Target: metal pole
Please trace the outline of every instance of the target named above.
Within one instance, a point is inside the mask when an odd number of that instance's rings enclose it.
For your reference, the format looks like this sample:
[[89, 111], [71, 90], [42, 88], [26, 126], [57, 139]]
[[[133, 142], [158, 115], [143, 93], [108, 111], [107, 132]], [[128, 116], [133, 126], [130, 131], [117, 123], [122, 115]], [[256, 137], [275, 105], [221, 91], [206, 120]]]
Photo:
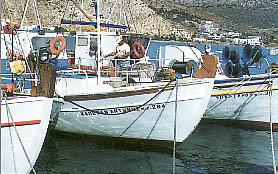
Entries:
[[99, 13], [100, 9], [100, 0], [97, 0], [97, 13], [96, 11], [97, 15], [97, 60], [98, 64], [97, 62], [98, 68], [97, 74], [98, 76], [98, 85], [100, 85], [100, 76], [101, 78], [100, 69], [100, 48], [101, 44], [100, 39], [100, 11]]
[[[2, 12], [2, 0], [0, 0], [0, 64], [1, 66], [2, 53], [2, 45], [1, 47], [2, 43], [1, 45], [2, 41], [2, 14], [1, 16]], [[0, 85], [0, 93], [1, 91], [0, 96], [1, 102], [2, 100], [2, 90]], [[2, 117], [1, 112], [1, 106], [0, 109], [0, 118]], [[1, 75], [2, 70], [0, 65], [0, 73]], [[1, 85], [1, 77], [0, 79], [0, 83]], [[0, 132], [0, 137], [1, 135], [1, 130]], [[0, 149], [1, 151], [1, 146]]]
[[174, 133], [173, 131], [174, 135], [173, 150], [173, 174], [175, 174], [175, 161], [176, 157], [175, 159], [176, 155], [176, 121], [177, 117], [178, 101], [178, 80], [176, 77], [176, 88], [175, 103], [175, 109], [174, 124]]
[[[14, 38], [13, 33], [14, 31], [11, 27], [12, 33], [12, 45], [11, 58], [11, 62], [13, 62], [14, 52]], [[14, 76], [12, 72], [12, 83], [14, 83]]]
[[[2, 14], [1, 16], [2, 12], [2, 0], [0, 0], [0, 21], [1, 19], [0, 26], [0, 64], [1, 66], [2, 53], [1, 48], [2, 48], [1, 44], [2, 46], [1, 42], [2, 44]], [[1, 67], [0, 65], [0, 74], [2, 72]], [[1, 83], [1, 79], [0, 77], [0, 81]], [[1, 91], [1, 86], [0, 89]], [[1, 112], [1, 108], [0, 110]]]

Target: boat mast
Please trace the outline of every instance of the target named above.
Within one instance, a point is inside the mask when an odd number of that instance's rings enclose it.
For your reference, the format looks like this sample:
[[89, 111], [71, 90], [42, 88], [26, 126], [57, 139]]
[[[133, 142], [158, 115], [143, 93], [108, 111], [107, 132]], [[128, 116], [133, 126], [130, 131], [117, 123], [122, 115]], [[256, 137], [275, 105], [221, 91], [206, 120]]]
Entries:
[[[2, 12], [2, 0], [0, 0], [0, 65], [1, 65], [2, 53], [1, 42], [2, 44], [2, 14], [1, 16]], [[1, 67], [3, 66], [1, 66], [0, 66], [0, 75], [2, 71]], [[0, 93], [1, 100], [2, 102], [2, 96], [1, 98], [2, 94], [1, 94]], [[0, 88], [0, 92], [2, 93], [1, 90], [1, 85]], [[1, 77], [0, 79], [0, 85], [1, 83]], [[1, 112], [1, 106], [0, 108], [0, 114]]]
[[[84, 1], [82, 0], [81, 3], [81, 9], [84, 9]], [[80, 16], [80, 20], [83, 21], [83, 13], [81, 12]], [[80, 26], [80, 32], [82, 32], [82, 26]]]
[[100, 15], [99, 10], [100, 12], [99, 8], [100, 10], [100, 0], [97, 0], [96, 17], [97, 15], [97, 54], [98, 70], [97, 72], [98, 78], [97, 82], [99, 86], [100, 84], [100, 80], [101, 76], [100, 71], [100, 46], [101, 46], [100, 39]]

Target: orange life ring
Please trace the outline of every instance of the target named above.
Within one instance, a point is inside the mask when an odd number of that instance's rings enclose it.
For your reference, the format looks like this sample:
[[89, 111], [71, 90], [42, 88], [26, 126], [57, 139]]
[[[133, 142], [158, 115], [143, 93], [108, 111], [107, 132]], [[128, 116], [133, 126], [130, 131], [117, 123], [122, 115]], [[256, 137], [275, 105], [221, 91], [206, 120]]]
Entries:
[[[50, 45], [50, 49], [51, 53], [55, 55], [59, 55], [66, 47], [66, 40], [63, 36], [59, 36], [57, 37], [52, 41]], [[59, 41], [63, 42], [62, 43], [62, 46], [57, 50], [56, 51], [55, 44]]]
[[[140, 58], [144, 57], [145, 53], [145, 49], [143, 45], [139, 42], [134, 42], [133, 46], [133, 50], [136, 57]], [[137, 51], [137, 48], [138, 46], [141, 50], [141, 51], [140, 55]]]

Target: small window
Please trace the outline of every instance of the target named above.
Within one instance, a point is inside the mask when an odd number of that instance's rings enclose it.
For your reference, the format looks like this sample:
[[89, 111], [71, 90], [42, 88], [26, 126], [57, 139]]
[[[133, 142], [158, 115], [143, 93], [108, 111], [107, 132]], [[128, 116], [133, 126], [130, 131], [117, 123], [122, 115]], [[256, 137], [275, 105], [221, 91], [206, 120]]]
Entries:
[[80, 37], [79, 36], [77, 45], [80, 46], [87, 46], [88, 44], [88, 38]]

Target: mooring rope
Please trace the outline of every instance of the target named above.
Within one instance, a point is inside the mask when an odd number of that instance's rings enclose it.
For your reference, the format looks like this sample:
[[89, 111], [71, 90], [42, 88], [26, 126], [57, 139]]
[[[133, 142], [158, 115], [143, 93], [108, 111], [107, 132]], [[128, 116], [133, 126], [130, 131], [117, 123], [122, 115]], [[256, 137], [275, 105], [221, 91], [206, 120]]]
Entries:
[[[14, 149], [13, 142], [12, 133], [10, 125], [9, 128], [10, 139], [12, 151], [14, 165], [15, 173], [17, 173], [17, 171], [15, 159]], [[10, 123], [9, 112], [8, 114], [8, 109], [6, 109], [7, 114], [6, 112], [7, 115], [8, 123]], [[2, 102], [2, 95], [1, 96], [1, 104]], [[1, 93], [2, 94], [2, 90]]]
[[23, 150], [29, 164], [34, 174], [36, 174], [36, 172], [32, 164], [30, 159], [24, 146], [19, 134], [17, 129], [12, 115], [10, 110], [8, 106], [7, 100], [7, 96], [5, 96], [5, 101], [6, 107], [8, 114], [7, 116], [10, 116], [11, 120], [13, 124], [13, 126], [15, 130], [17, 136]]
[[[205, 114], [206, 114], [212, 111], [220, 105], [225, 102], [227, 98], [223, 99], [225, 100], [220, 100], [215, 103], [206, 110]], [[245, 80], [245, 76], [238, 84], [236, 84], [230, 88], [229, 92], [230, 92], [234, 91], [237, 86], [238, 88], [236, 91], [240, 89], [243, 85], [243, 83], [241, 83]], [[252, 77], [251, 76], [250, 79], [247, 80], [250, 81]]]
[[[244, 104], [242, 104], [234, 111], [234, 115], [238, 114], [237, 115], [239, 116], [243, 108], [253, 100], [253, 99], [257, 96], [253, 94], [249, 96], [243, 103]], [[260, 84], [257, 88], [256, 90], [257, 90], [264, 84]], [[264, 83], [266, 81], [265, 79]], [[270, 84], [270, 81], [269, 82]]]
[[64, 100], [85, 110], [89, 111], [93, 113], [105, 115], [119, 115], [124, 114], [135, 111], [140, 108], [146, 105], [147, 104], [162, 93], [171, 83], [173, 81], [171, 81], [165, 85], [159, 92], [147, 101], [144, 103], [138, 106], [133, 109], [128, 110], [120, 113], [110, 113], [98, 112], [100, 111], [90, 109], [77, 103], [67, 99], [65, 97], [59, 96], [57, 97], [64, 99]]
[[178, 105], [177, 106], [178, 102], [177, 104], [178, 96], [178, 80], [176, 77], [176, 96], [175, 105], [175, 109], [174, 124], [174, 131], [173, 129], [174, 133], [173, 131], [174, 135], [173, 150], [173, 174], [175, 174], [175, 160], [176, 156], [175, 158], [176, 154], [176, 121]]
[[[208, 108], [205, 113], [206, 114], [212, 111], [227, 100], [227, 98], [224, 98], [224, 100], [220, 100], [215, 103]], [[237, 91], [241, 88], [243, 87], [243, 83], [241, 82], [243, 82], [245, 78], [238, 84], [236, 84], [231, 88], [232, 89], [228, 92]], [[247, 104], [251, 101], [253, 100], [253, 97], [250, 101], [249, 99], [254, 95], [251, 95], [251, 97], [250, 95], [244, 103], [248, 103]], [[262, 81], [262, 85], [261, 83], [257, 88], [258, 90], [263, 84], [263, 83], [267, 81], [269, 79], [264, 79], [266, 80]], [[251, 81], [252, 77], [253, 78], [252, 76], [245, 82], [247, 82]], [[236, 109], [239, 110], [239, 109], [240, 108]], [[235, 88], [238, 87], [237, 89]]]
[[[270, 133], [271, 142], [272, 158], [273, 162], [273, 166], [274, 174], [276, 174], [276, 163], [275, 159], [274, 146], [273, 133], [273, 129], [272, 125], [273, 127], [272, 118], [272, 83], [273, 82], [269, 81], [269, 104], [270, 108], [269, 109], [270, 129], [271, 135]], [[270, 74], [270, 79], [271, 77], [271, 72]]]
[[[134, 123], [144, 114], [142, 113], [146, 113], [144, 112], [148, 109], [146, 108], [148, 107], [144, 108], [143, 112], [141, 113], [139, 115], [125, 130], [120, 134], [120, 138]], [[151, 100], [148, 100], [146, 103], [146, 104], [153, 99], [157, 97], [160, 93], [164, 91], [166, 88], [171, 82], [171, 81], [160, 91], [159, 92], [159, 93], [155, 95], [155, 96], [151, 98]], [[139, 108], [142, 107], [141, 105]]]
[[[163, 107], [157, 119], [150, 132], [148, 136], [147, 135], [147, 140], [149, 138], [156, 126], [162, 115], [162, 114], [164, 111], [168, 103], [168, 102], [166, 102], [165, 107]], [[172, 90], [167, 100], [168, 101], [169, 101], [170, 97], [171, 97], [174, 90]]]

